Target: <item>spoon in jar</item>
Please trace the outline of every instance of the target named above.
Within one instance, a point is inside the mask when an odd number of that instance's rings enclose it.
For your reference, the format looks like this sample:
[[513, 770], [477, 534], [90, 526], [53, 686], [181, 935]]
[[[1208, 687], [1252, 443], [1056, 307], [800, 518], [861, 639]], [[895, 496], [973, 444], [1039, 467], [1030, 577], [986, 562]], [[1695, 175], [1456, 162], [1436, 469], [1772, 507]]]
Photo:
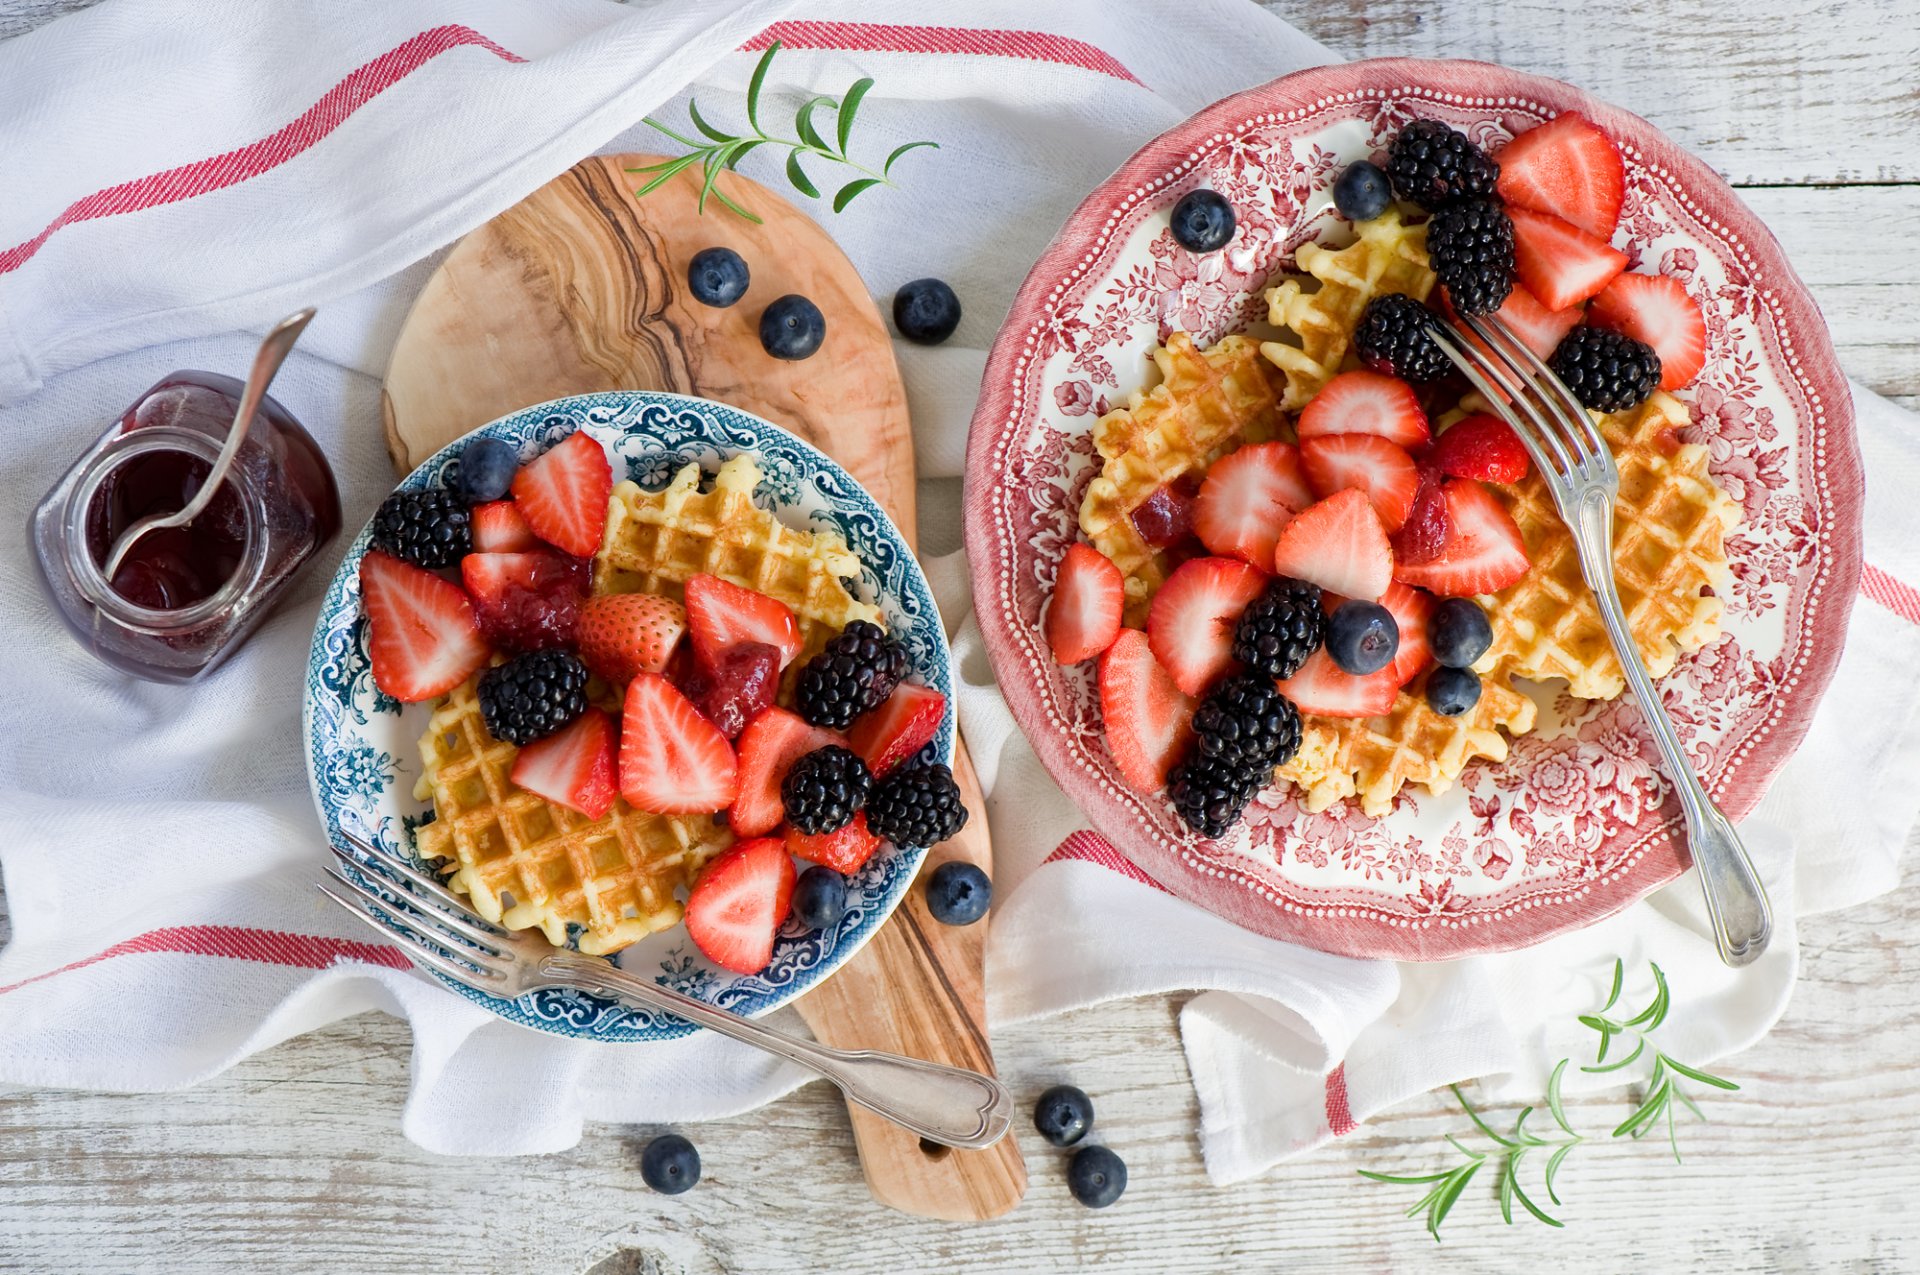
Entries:
[[188, 525], [211, 504], [245, 440], [265, 392], [305, 327], [317, 312], [311, 306], [285, 318], [271, 328], [258, 349], [230, 431], [205, 480], [185, 507], [172, 513], [147, 516], [128, 528], [116, 541], [102, 572], [107, 579], [112, 579], [133, 545], [149, 532]]

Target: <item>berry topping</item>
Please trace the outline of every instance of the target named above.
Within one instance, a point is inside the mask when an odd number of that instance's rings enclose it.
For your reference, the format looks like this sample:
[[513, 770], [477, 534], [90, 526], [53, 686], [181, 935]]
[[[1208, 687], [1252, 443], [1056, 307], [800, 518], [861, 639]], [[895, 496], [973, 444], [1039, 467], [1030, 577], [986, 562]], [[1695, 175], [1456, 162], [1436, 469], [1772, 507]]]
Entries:
[[470, 512], [470, 529], [473, 551], [477, 553], [510, 553], [538, 549], [543, 547], [511, 500], [497, 500], [475, 506]]
[[1271, 561], [1279, 531], [1294, 513], [1312, 503], [1313, 497], [1302, 469], [1299, 451], [1285, 442], [1264, 442], [1243, 447], [1217, 461], [1209, 469], [1192, 509], [1193, 527], [1202, 543], [1214, 554], [1238, 558], [1264, 569]]
[[962, 315], [960, 302], [952, 287], [936, 278], [921, 278], [906, 283], [896, 292], [893, 303], [893, 314], [896, 330], [905, 338], [918, 344], [935, 345], [945, 342], [956, 331]]
[[1322, 643], [1325, 623], [1321, 589], [1316, 585], [1281, 576], [1268, 582], [1263, 593], [1245, 608], [1234, 630], [1232, 658], [1268, 678], [1290, 677]]
[[1088, 545], [1076, 543], [1069, 547], [1058, 570], [1054, 591], [1044, 621], [1044, 632], [1057, 664], [1073, 665], [1094, 657], [1109, 646], [1121, 628], [1124, 603], [1124, 586], [1120, 571], [1108, 558]]
[[974, 924], [985, 916], [991, 904], [992, 884], [986, 873], [974, 864], [960, 861], [951, 861], [941, 865], [930, 875], [925, 888], [928, 911], [941, 925], [964, 926]]
[[663, 1194], [680, 1194], [698, 1183], [701, 1170], [700, 1158], [692, 1143], [678, 1134], [666, 1134], [657, 1137], [648, 1143], [641, 1156], [641, 1171], [643, 1179], [650, 1188]]
[[[1516, 285], [1494, 315], [1530, 350], [1542, 360], [1548, 358], [1568, 332], [1582, 320], [1584, 311], [1577, 305], [1558, 310], [1549, 310], [1523, 287]], [[1475, 334], [1466, 332], [1468, 339], [1486, 348]]]
[[1530, 460], [1524, 445], [1505, 422], [1490, 414], [1478, 413], [1460, 420], [1439, 435], [1428, 455], [1428, 462], [1449, 476], [1509, 484], [1518, 483], [1529, 472]]
[[1127, 1188], [1127, 1166], [1118, 1155], [1105, 1146], [1085, 1146], [1073, 1156], [1068, 1167], [1069, 1190], [1077, 1201], [1089, 1208], [1104, 1208], [1116, 1203]]
[[684, 587], [690, 641], [696, 655], [713, 662], [729, 647], [748, 641], [765, 643], [779, 649], [782, 669], [797, 656], [802, 646], [798, 625], [792, 611], [777, 600], [703, 572], [690, 578]]
[[1423, 119], [1410, 122], [1395, 138], [1390, 147], [1387, 173], [1398, 196], [1432, 212], [1460, 200], [1489, 196], [1493, 192], [1501, 168], [1464, 135], [1437, 120]]
[[396, 491], [382, 503], [373, 519], [371, 537], [374, 546], [405, 562], [433, 570], [450, 566], [471, 551], [470, 515], [465, 503], [451, 492], [440, 490]]
[[472, 506], [501, 500], [508, 492], [519, 465], [519, 453], [513, 445], [496, 437], [483, 436], [470, 441], [463, 449], [451, 485], [458, 496]]
[[1175, 240], [1190, 251], [1204, 254], [1220, 250], [1232, 239], [1236, 226], [1236, 217], [1231, 204], [1225, 197], [1210, 189], [1196, 189], [1183, 196], [1172, 209], [1170, 230]]
[[512, 482], [513, 497], [522, 517], [540, 539], [578, 557], [592, 557], [600, 547], [612, 484], [611, 467], [601, 445], [584, 432], [575, 432], [523, 467]]
[[1602, 412], [1622, 412], [1643, 402], [1661, 384], [1662, 364], [1652, 347], [1618, 331], [1582, 325], [1570, 332], [1548, 362], [1551, 369], [1583, 405]]
[[1098, 676], [1103, 719], [1108, 747], [1127, 782], [1143, 792], [1156, 792], [1163, 788], [1175, 760], [1186, 752], [1192, 737], [1193, 699], [1183, 694], [1154, 657], [1145, 633], [1126, 628], [1099, 661]]
[[1193, 757], [1176, 766], [1169, 776], [1167, 795], [1182, 821], [1202, 836], [1210, 839], [1220, 837], [1237, 821], [1247, 805], [1267, 780], [1266, 775], [1256, 775], [1231, 765]]
[[1152, 653], [1183, 694], [1201, 695], [1231, 662], [1232, 635], [1242, 612], [1264, 589], [1263, 574], [1239, 560], [1209, 557], [1191, 560], [1178, 567], [1155, 596], [1150, 607], [1146, 629]]
[[1595, 298], [1586, 318], [1594, 326], [1616, 330], [1652, 348], [1661, 361], [1660, 389], [1672, 391], [1690, 384], [1704, 366], [1707, 349], [1707, 335], [1702, 311], [1677, 278], [1621, 273]]
[[826, 330], [825, 319], [818, 307], [808, 298], [794, 293], [776, 299], [763, 311], [759, 323], [759, 337], [764, 350], [774, 358], [789, 361], [803, 360], [817, 352], [824, 341]]
[[1226, 677], [1201, 703], [1194, 715], [1195, 746], [1189, 761], [1197, 759], [1243, 772], [1264, 782], [1273, 768], [1293, 758], [1301, 743], [1301, 724], [1296, 708], [1280, 694], [1271, 678], [1257, 673], [1241, 673]]
[[884, 704], [862, 716], [849, 731], [849, 745], [859, 754], [876, 777], [882, 777], [916, 754], [933, 739], [945, 714], [946, 700], [939, 691], [919, 683], [902, 681]]
[[1446, 290], [1447, 301], [1460, 313], [1477, 315], [1495, 312], [1510, 294], [1513, 284], [1514, 243], [1512, 222], [1497, 200], [1483, 198], [1461, 201], [1436, 212], [1429, 223], [1428, 248], [1434, 272]]
[[877, 625], [857, 619], [836, 636], [801, 671], [795, 687], [795, 707], [803, 718], [814, 725], [837, 730], [845, 729], [858, 717], [884, 702], [912, 668], [906, 649]]
[[736, 304], [747, 292], [750, 281], [750, 272], [744, 259], [734, 250], [723, 247], [711, 247], [698, 252], [689, 262], [687, 277], [689, 289], [695, 299], [707, 306], [725, 308]]
[[516, 757], [510, 773], [511, 783], [522, 789], [597, 819], [608, 812], [617, 794], [615, 729], [609, 714], [590, 708], [566, 728], [524, 747]]
[[789, 826], [785, 838], [788, 851], [794, 855], [842, 874], [854, 873], [864, 866], [881, 844], [880, 838], [873, 834], [863, 813], [856, 813], [851, 819], [831, 832], [809, 835]]
[[738, 766], [733, 748], [718, 728], [660, 673], [640, 673], [629, 682], [626, 692], [619, 761], [619, 779], [622, 796], [636, 809], [658, 814], [702, 814], [720, 811], [734, 801], [738, 790]]
[[1392, 614], [1398, 633], [1398, 648], [1390, 668], [1397, 685], [1404, 686], [1433, 662], [1428, 633], [1429, 618], [1434, 610], [1435, 602], [1431, 595], [1396, 581], [1381, 598], [1381, 605]]
[[845, 877], [827, 866], [815, 865], [800, 873], [794, 887], [791, 899], [792, 917], [808, 930], [823, 931], [836, 927], [845, 912], [848, 892]]
[[472, 604], [460, 588], [438, 576], [376, 550], [365, 554], [358, 572], [362, 603], [369, 624], [369, 652], [374, 682], [382, 692], [406, 704], [431, 699], [453, 689], [486, 664], [491, 652], [479, 629]]
[[588, 670], [568, 651], [549, 649], [526, 653], [486, 671], [478, 685], [478, 696], [486, 728], [496, 739], [523, 746], [555, 733], [586, 712]]
[[1375, 602], [1351, 600], [1341, 603], [1328, 618], [1324, 649], [1341, 670], [1357, 677], [1363, 677], [1388, 668], [1393, 664], [1399, 648], [1399, 631], [1396, 619], [1387, 608]]
[[1626, 255], [1554, 215], [1511, 207], [1508, 212], [1514, 231], [1515, 270], [1526, 289], [1550, 311], [1564, 310], [1595, 296], [1628, 265]]
[[1273, 569], [1280, 575], [1296, 577], [1346, 597], [1377, 600], [1393, 579], [1393, 560], [1385, 529], [1365, 493], [1344, 489], [1317, 503], [1291, 521], [1280, 536]]
[[872, 776], [859, 756], [843, 746], [831, 745], [803, 755], [789, 769], [780, 787], [787, 822], [799, 832], [811, 835], [831, 833], [845, 827], [866, 804], [872, 785]]
[[1423, 563], [1398, 562], [1394, 578], [1444, 597], [1471, 596], [1495, 592], [1516, 582], [1526, 573], [1529, 559], [1517, 526], [1503, 505], [1479, 482], [1450, 477], [1443, 486], [1450, 532], [1440, 556]]
[[1431, 562], [1440, 555], [1451, 532], [1451, 524], [1443, 488], [1444, 477], [1437, 469], [1424, 465], [1420, 469], [1420, 485], [1406, 520], [1390, 541], [1397, 565], [1417, 565]]
[[1612, 237], [1624, 199], [1624, 170], [1619, 150], [1596, 125], [1577, 113], [1567, 112], [1518, 136], [1499, 153], [1498, 194], [1511, 205], [1553, 215], [1602, 240]]
[[1145, 543], [1156, 548], [1165, 548], [1188, 540], [1192, 535], [1193, 508], [1202, 485], [1199, 476], [1189, 473], [1153, 491], [1131, 512], [1130, 517], [1137, 531]]
[[473, 553], [461, 559], [461, 575], [483, 633], [498, 647], [511, 651], [529, 651], [572, 644], [575, 639], [580, 612], [590, 585], [591, 566], [587, 561], [546, 549], [514, 553]]
[[952, 837], [964, 827], [969, 815], [950, 769], [942, 763], [901, 768], [875, 786], [866, 806], [867, 823], [873, 832], [899, 846], [930, 847]]
[[1392, 710], [1400, 687], [1391, 665], [1370, 675], [1356, 676], [1341, 670], [1324, 647], [1312, 656], [1294, 677], [1280, 681], [1277, 687], [1302, 714], [1338, 718], [1362, 718], [1382, 715]]
[[1442, 666], [1435, 669], [1426, 682], [1425, 693], [1428, 704], [1437, 713], [1443, 716], [1458, 716], [1471, 710], [1479, 700], [1482, 688], [1479, 677], [1468, 669]]
[[729, 812], [729, 825], [737, 835], [751, 837], [771, 833], [785, 817], [780, 788], [790, 768], [801, 756], [831, 745], [845, 745], [844, 737], [810, 726], [788, 710], [773, 706], [754, 717], [738, 739], [738, 793]]
[[1347, 166], [1333, 186], [1333, 201], [1340, 214], [1355, 223], [1371, 220], [1383, 214], [1392, 202], [1392, 188], [1386, 173], [1371, 162], [1360, 160]]
[[1452, 364], [1431, 336], [1431, 328], [1436, 325], [1436, 316], [1428, 306], [1404, 294], [1386, 294], [1369, 301], [1353, 334], [1354, 348], [1368, 370], [1416, 384], [1438, 380], [1452, 370]]
[[684, 915], [689, 936], [706, 957], [723, 968], [745, 975], [763, 971], [770, 959], [777, 932], [788, 915], [796, 873], [792, 859], [781, 839], [763, 837], [737, 842], [707, 865], [689, 892]]
[[664, 672], [688, 625], [684, 607], [668, 598], [644, 593], [590, 596], [581, 606], [576, 631], [579, 654], [590, 670], [620, 689], [639, 672]]
[[1440, 601], [1433, 609], [1428, 630], [1434, 658], [1439, 665], [1452, 668], [1468, 668], [1482, 657], [1491, 646], [1493, 638], [1491, 624], [1484, 610], [1470, 598], [1448, 598]]
[[1375, 434], [1411, 451], [1425, 444], [1431, 436], [1427, 419], [1411, 386], [1399, 379], [1376, 372], [1358, 369], [1336, 375], [1307, 405], [1297, 421], [1297, 435], [1302, 442], [1318, 436], [1345, 434]]
[[1315, 492], [1324, 497], [1349, 488], [1364, 493], [1387, 532], [1399, 529], [1410, 512], [1420, 484], [1420, 471], [1405, 449], [1378, 435], [1367, 434], [1324, 435], [1307, 440], [1301, 447], [1303, 465]]
[[1050, 1087], [1039, 1096], [1034, 1109], [1034, 1127], [1052, 1146], [1065, 1147], [1080, 1141], [1090, 1129], [1094, 1119], [1094, 1109], [1089, 1096], [1083, 1091], [1072, 1085], [1061, 1084]]
[[779, 649], [764, 643], [748, 641], [725, 648], [712, 660], [696, 654], [691, 661], [691, 668], [682, 681], [681, 688], [695, 706], [730, 739], [738, 738], [748, 723], [773, 704], [779, 681]]

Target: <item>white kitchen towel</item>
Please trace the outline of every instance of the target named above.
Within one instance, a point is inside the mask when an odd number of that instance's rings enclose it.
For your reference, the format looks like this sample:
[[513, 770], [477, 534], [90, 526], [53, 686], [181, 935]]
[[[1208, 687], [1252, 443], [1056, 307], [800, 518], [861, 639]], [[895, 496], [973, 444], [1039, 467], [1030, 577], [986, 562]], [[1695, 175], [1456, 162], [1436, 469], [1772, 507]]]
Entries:
[[[1215, 98], [1332, 55], [1241, 0], [1188, 0], [1174, 42], [1149, 2], [716, 4], [411, 0], [303, 6], [110, 0], [0, 48], [0, 426], [15, 462], [0, 483], [0, 525], [22, 526], [38, 495], [131, 395], [174, 367], [243, 368], [255, 329], [310, 301], [322, 311], [274, 389], [327, 447], [354, 526], [391, 486], [378, 433], [378, 378], [404, 310], [443, 245], [590, 151], [660, 146], [641, 113], [682, 119], [690, 79], [710, 116], [738, 120], [753, 48], [782, 39], [768, 98], [787, 106], [874, 75], [859, 135], [881, 154], [903, 140], [939, 140], [842, 216], [820, 213], [879, 297], [920, 274], [951, 280], [968, 313], [945, 347], [899, 347], [920, 449], [923, 548], [961, 659], [961, 720], [990, 793], [998, 890], [990, 981], [997, 1022], [1150, 991], [1203, 989], [1182, 1013], [1211, 1173], [1228, 1182], [1336, 1134], [1394, 1102], [1448, 1080], [1497, 1073], [1522, 1088], [1618, 954], [1667, 966], [1700, 1038], [1675, 1040], [1704, 1063], [1765, 1033], [1794, 977], [1794, 906], [1838, 906], [1886, 889], [1917, 800], [1894, 781], [1916, 758], [1910, 670], [1920, 649], [1915, 516], [1888, 495], [1917, 478], [1910, 418], [1863, 395], [1862, 433], [1874, 482], [1868, 581], [1829, 709], [1751, 827], [1783, 917], [1774, 952], [1744, 977], [1726, 976], [1701, 938], [1689, 881], [1561, 945], [1558, 960], [1496, 958], [1423, 968], [1332, 957], [1254, 936], [1168, 895], [1092, 833], [1039, 767], [999, 700], [969, 612], [958, 525], [961, 455], [987, 346], [1026, 269], [1076, 202], [1142, 142]], [[322, 856], [294, 725], [320, 570], [215, 678], [191, 690], [135, 683], [93, 664], [41, 605], [23, 552], [0, 559], [0, 674], [16, 692], [0, 704], [0, 859], [13, 933], [0, 958], [0, 1082], [148, 1091], [189, 1085], [268, 1045], [369, 1007], [407, 1016], [416, 1042], [406, 1134], [438, 1152], [499, 1154], [559, 1150], [577, 1139], [584, 1120], [679, 1122], [748, 1109], [804, 1081], [803, 1074], [709, 1035], [647, 1049], [565, 1042], [506, 1025], [419, 977], [310, 890]], [[1151, 951], [1114, 950], [1121, 929], [1162, 935]], [[1839, 757], [1849, 778], [1844, 804], [1820, 786]], [[754, 155], [742, 168], [779, 183], [775, 165]]]

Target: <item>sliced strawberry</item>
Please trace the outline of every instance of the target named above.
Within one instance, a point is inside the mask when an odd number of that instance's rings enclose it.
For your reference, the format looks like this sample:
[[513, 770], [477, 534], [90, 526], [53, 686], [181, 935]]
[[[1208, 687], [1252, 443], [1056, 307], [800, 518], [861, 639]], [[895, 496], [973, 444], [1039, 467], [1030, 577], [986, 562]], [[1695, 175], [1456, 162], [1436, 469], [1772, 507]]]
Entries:
[[1341, 373], [1325, 385], [1303, 410], [1297, 422], [1297, 435], [1302, 443], [1314, 437], [1343, 434], [1376, 434], [1412, 451], [1429, 440], [1429, 422], [1411, 386], [1393, 377], [1362, 369]]
[[1530, 466], [1528, 454], [1519, 439], [1505, 422], [1490, 414], [1476, 413], [1456, 422], [1439, 435], [1427, 457], [1429, 462], [1450, 476], [1509, 484], [1518, 482], [1526, 476]]
[[1376, 601], [1392, 581], [1393, 559], [1386, 533], [1366, 494], [1346, 489], [1324, 499], [1296, 517], [1282, 533], [1276, 551], [1274, 569], [1278, 574], [1304, 580], [1347, 597]]
[[591, 568], [589, 561], [543, 548], [518, 553], [475, 553], [462, 558], [461, 575], [483, 633], [498, 647], [521, 652], [573, 644], [580, 612], [590, 588]]
[[1202, 543], [1214, 554], [1239, 558], [1264, 569], [1269, 562], [1280, 530], [1292, 514], [1312, 503], [1313, 495], [1302, 470], [1299, 451], [1283, 441], [1247, 445], [1212, 464], [1193, 507], [1193, 527]]
[[636, 809], [659, 814], [713, 813], [728, 807], [738, 792], [738, 768], [734, 750], [720, 730], [704, 717], [685, 696], [659, 673], [640, 673], [627, 686], [619, 761], [619, 782], [622, 795]]
[[520, 469], [511, 484], [512, 497], [526, 523], [539, 538], [575, 556], [590, 557], [600, 549], [612, 484], [611, 468], [603, 447], [586, 433], [577, 431]]
[[1349, 488], [1365, 493], [1387, 532], [1397, 530], [1405, 521], [1418, 490], [1420, 478], [1417, 466], [1405, 449], [1380, 436], [1368, 434], [1349, 434], [1315, 437], [1302, 444], [1302, 462], [1315, 491], [1321, 498]]
[[785, 830], [785, 846], [791, 854], [843, 874], [850, 874], [861, 869], [882, 842], [870, 831], [863, 811], [856, 814], [850, 822], [834, 832], [822, 834], [804, 834], [790, 827]]
[[1518, 581], [1530, 565], [1521, 535], [1510, 514], [1486, 488], [1472, 479], [1450, 478], [1443, 487], [1452, 530], [1441, 556], [1422, 564], [1402, 562], [1395, 568], [1395, 578], [1443, 597], [1474, 596], [1494, 592]]
[[1557, 310], [1549, 309], [1523, 287], [1516, 285], [1495, 315], [1538, 357], [1544, 360], [1551, 356], [1567, 333], [1582, 320], [1583, 313], [1577, 305]]
[[1232, 633], [1242, 611], [1264, 588], [1265, 576], [1247, 564], [1233, 559], [1209, 557], [1190, 560], [1177, 568], [1154, 597], [1149, 612], [1146, 631], [1152, 652], [1183, 693], [1201, 695], [1231, 662]]
[[755, 974], [767, 967], [778, 931], [788, 915], [796, 872], [784, 842], [776, 838], [763, 837], [737, 842], [707, 865], [690, 890], [685, 909], [687, 933], [701, 952], [717, 965], [740, 974]]
[[1191, 539], [1193, 506], [1201, 484], [1197, 475], [1188, 473], [1152, 492], [1129, 516], [1144, 542], [1156, 548], [1166, 548]]
[[776, 707], [766, 709], [749, 723], [738, 739], [739, 792], [729, 812], [729, 826], [740, 836], [759, 836], [772, 832], [786, 818], [780, 790], [788, 770], [800, 756], [829, 745], [847, 745], [845, 737], [809, 724], [792, 712]]
[[1689, 385], [1705, 365], [1708, 337], [1702, 311], [1677, 278], [1656, 275], [1620, 274], [1595, 298], [1586, 318], [1593, 325], [1617, 330], [1652, 347], [1661, 360], [1660, 389], [1672, 391]]
[[375, 684], [386, 694], [405, 703], [424, 701], [450, 691], [486, 664], [492, 652], [480, 630], [471, 602], [460, 588], [441, 577], [374, 549], [363, 557], [359, 574], [363, 608], [369, 623], [369, 651]]
[[1398, 686], [1404, 686], [1422, 671], [1432, 661], [1428, 635], [1428, 621], [1436, 602], [1431, 595], [1396, 581], [1380, 599], [1381, 604], [1395, 617], [1399, 632], [1399, 643], [1394, 661], [1390, 666]]
[[1612, 237], [1624, 199], [1624, 168], [1619, 150], [1595, 124], [1576, 112], [1567, 112], [1514, 138], [1496, 157], [1500, 170], [1495, 190], [1510, 205], [1553, 215], [1602, 240]]
[[699, 574], [686, 581], [685, 592], [691, 642], [696, 655], [712, 661], [726, 648], [743, 641], [763, 642], [780, 650], [783, 670], [799, 653], [802, 641], [793, 611], [775, 599], [708, 574]]
[[1125, 599], [1122, 574], [1112, 561], [1089, 545], [1075, 543], [1069, 547], [1058, 569], [1055, 587], [1044, 619], [1044, 632], [1057, 663], [1068, 666], [1094, 657], [1106, 648], [1120, 630]]
[[1627, 255], [1552, 214], [1514, 207], [1507, 209], [1514, 226], [1516, 271], [1524, 287], [1550, 311], [1576, 306], [1599, 292], [1627, 266]]
[[738, 738], [748, 723], [773, 704], [779, 683], [780, 649], [765, 643], [746, 641], [725, 648], [712, 660], [696, 652], [678, 685], [704, 716], [714, 723], [728, 739]]
[[886, 702], [857, 719], [848, 733], [850, 746], [866, 763], [871, 774], [878, 779], [921, 750], [936, 734], [946, 711], [946, 698], [934, 688], [913, 682], [901, 682]]
[[1103, 719], [1109, 748], [1124, 778], [1142, 792], [1157, 792], [1165, 787], [1169, 771], [1187, 752], [1193, 736], [1191, 721], [1196, 701], [1181, 692], [1153, 655], [1146, 635], [1138, 630], [1126, 629], [1099, 661], [1098, 673]]
[[474, 506], [470, 512], [470, 529], [474, 551], [481, 553], [507, 553], [527, 551], [542, 547], [542, 543], [533, 532], [510, 499], [503, 499]]
[[521, 748], [510, 773], [510, 780], [522, 789], [597, 819], [610, 809], [617, 794], [615, 729], [611, 717], [601, 710], [591, 709], [560, 731]]
[[686, 629], [687, 616], [683, 607], [670, 599], [653, 594], [633, 593], [589, 597], [581, 606], [575, 633], [580, 656], [592, 671], [621, 688], [639, 672], [664, 672]]
[[1406, 522], [1393, 536], [1391, 544], [1396, 564], [1421, 564], [1433, 561], [1443, 550], [1451, 528], [1443, 486], [1446, 477], [1430, 465], [1421, 464], [1420, 469], [1420, 485]]
[[1354, 718], [1380, 716], [1391, 710], [1400, 690], [1395, 665], [1364, 676], [1356, 676], [1339, 669], [1324, 648], [1314, 651], [1294, 677], [1276, 682], [1279, 690], [1304, 714], [1327, 717]]

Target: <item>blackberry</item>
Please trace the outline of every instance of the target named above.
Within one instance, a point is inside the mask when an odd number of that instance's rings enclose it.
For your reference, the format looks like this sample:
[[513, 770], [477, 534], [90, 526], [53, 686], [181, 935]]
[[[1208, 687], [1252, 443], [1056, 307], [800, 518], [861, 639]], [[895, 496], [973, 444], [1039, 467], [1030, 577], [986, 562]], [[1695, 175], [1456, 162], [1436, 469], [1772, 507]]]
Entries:
[[1500, 167], [1464, 135], [1437, 120], [1416, 120], [1404, 127], [1390, 146], [1387, 173], [1399, 196], [1431, 212], [1461, 200], [1493, 195]]
[[1196, 735], [1193, 756], [1221, 764], [1262, 780], [1275, 767], [1293, 758], [1301, 742], [1301, 722], [1295, 706], [1281, 694], [1269, 677], [1256, 673], [1241, 673], [1226, 678], [1208, 694], [1194, 713], [1193, 724]]
[[1433, 271], [1446, 289], [1447, 297], [1457, 313], [1478, 315], [1493, 313], [1505, 302], [1513, 286], [1514, 234], [1511, 220], [1497, 199], [1479, 198], [1456, 202], [1435, 213], [1428, 227], [1428, 248]]
[[820, 835], [834, 832], [846, 826], [867, 804], [872, 784], [871, 774], [861, 757], [844, 747], [830, 745], [806, 754], [794, 763], [781, 783], [781, 796], [788, 824], [804, 835]]
[[796, 685], [796, 708], [802, 718], [812, 725], [842, 731], [863, 713], [885, 701], [910, 670], [910, 660], [904, 648], [877, 625], [866, 621], [853, 621], [801, 670]]
[[1430, 329], [1439, 319], [1431, 309], [1408, 295], [1388, 294], [1374, 298], [1365, 308], [1353, 337], [1356, 351], [1368, 369], [1416, 384], [1438, 380], [1453, 367], [1432, 337]]
[[1554, 352], [1548, 364], [1584, 406], [1603, 412], [1624, 411], [1644, 401], [1658, 385], [1662, 371], [1659, 357], [1650, 346], [1615, 331], [1582, 325], [1572, 329]]
[[869, 830], [899, 846], [930, 847], [955, 835], [967, 822], [968, 814], [950, 770], [944, 763], [900, 768], [878, 784], [866, 806]]
[[581, 716], [589, 705], [586, 693], [588, 670], [574, 654], [561, 649], [545, 649], [521, 655], [486, 672], [479, 682], [478, 695], [486, 728], [496, 739], [523, 746], [552, 734]]
[[372, 544], [397, 557], [424, 568], [439, 569], [456, 564], [472, 550], [469, 514], [466, 505], [452, 492], [441, 490], [395, 492], [379, 507], [372, 525]]
[[1232, 653], [1235, 660], [1270, 678], [1291, 678], [1322, 643], [1326, 618], [1319, 586], [1282, 576], [1269, 582], [1263, 594], [1246, 607], [1235, 627]]
[[1170, 774], [1168, 794], [1182, 820], [1191, 828], [1210, 839], [1220, 837], [1236, 822], [1253, 796], [1266, 781], [1265, 774], [1255, 775], [1204, 757], [1195, 756], [1176, 766]]

